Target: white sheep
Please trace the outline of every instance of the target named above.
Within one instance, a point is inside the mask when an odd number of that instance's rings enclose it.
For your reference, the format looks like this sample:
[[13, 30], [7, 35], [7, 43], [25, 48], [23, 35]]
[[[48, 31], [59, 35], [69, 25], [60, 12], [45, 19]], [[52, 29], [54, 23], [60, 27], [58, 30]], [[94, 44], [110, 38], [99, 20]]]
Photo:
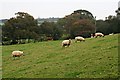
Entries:
[[71, 39], [67, 40], [62, 41], [62, 47], [69, 47], [71, 43]]
[[19, 57], [25, 54], [23, 54], [23, 51], [14, 51], [13, 50], [12, 55], [15, 59], [15, 57]]
[[75, 37], [75, 42], [79, 41], [82, 42], [80, 41], [85, 41], [85, 38], [78, 36], [79, 37]]
[[113, 35], [115, 33], [112, 33], [108, 35]]
[[102, 33], [95, 33], [94, 37], [97, 38], [98, 36], [102, 37], [100, 36], [104, 37], [104, 34]]
[[93, 36], [95, 35], [91, 34], [91, 38], [95, 37]]

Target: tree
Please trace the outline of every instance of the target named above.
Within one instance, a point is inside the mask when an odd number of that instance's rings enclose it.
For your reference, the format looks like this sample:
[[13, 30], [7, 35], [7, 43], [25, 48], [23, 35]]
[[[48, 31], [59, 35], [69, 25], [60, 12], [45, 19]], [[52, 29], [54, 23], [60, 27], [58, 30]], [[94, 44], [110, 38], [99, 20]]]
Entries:
[[94, 24], [95, 20], [92, 14], [93, 13], [88, 12], [90, 11], [84, 10], [77, 10], [75, 11], [71, 14], [66, 16], [61, 20], [65, 22], [61, 22], [64, 23], [61, 25], [65, 27], [63, 27], [64, 33], [64, 34], [69, 35], [65, 37], [69, 37], [73, 38], [78, 35], [81, 35], [85, 37], [89, 37], [89, 35], [95, 31], [95, 22]]
[[119, 6], [118, 10], [114, 11], [117, 13], [117, 17], [120, 21], [120, 8]]
[[120, 23], [120, 21], [118, 17], [116, 16], [108, 15], [110, 16], [106, 17], [106, 20], [98, 20], [96, 21], [97, 23], [96, 27], [97, 25], [97, 32], [101, 32], [107, 35], [113, 33], [120, 33], [120, 30], [118, 29], [120, 25], [119, 21]]
[[40, 26], [41, 33], [39, 34], [42, 34], [47, 37], [51, 37], [55, 40], [59, 39], [61, 37], [61, 33], [57, 25], [58, 24], [56, 24], [53, 22], [45, 22], [47, 21], [43, 22]]
[[95, 29], [95, 25], [90, 21], [92, 20], [86, 19], [81, 19], [83, 20], [79, 20], [73, 23], [71, 29], [71, 36], [73, 37], [77, 36], [90, 37], [90, 35], [92, 32], [93, 34], [95, 30], [93, 29]]
[[37, 21], [32, 17], [34, 16], [32, 16], [27, 13], [21, 12], [17, 12], [19, 13], [15, 13], [16, 17], [11, 18], [7, 21], [5, 22], [5, 26], [3, 28], [3, 41], [5, 37], [6, 38], [7, 38], [13, 42], [13, 43], [21, 39], [36, 39], [37, 33], [38, 33], [37, 30]]
[[75, 10], [73, 14], [78, 14], [80, 16], [77, 18], [84, 19], [94, 19], [94, 18], [91, 12], [90, 12], [86, 10], [76, 10], [76, 12]]
[[105, 34], [109, 34], [110, 29], [109, 31], [108, 29], [110, 24], [103, 20], [97, 20], [96, 23], [97, 23], [96, 26], [96, 32], [101, 32]]
[[120, 33], [119, 27], [120, 25], [120, 19], [116, 17], [114, 17], [114, 18], [110, 20], [106, 20], [106, 21], [109, 25], [109, 29], [108, 27], [109, 33]]

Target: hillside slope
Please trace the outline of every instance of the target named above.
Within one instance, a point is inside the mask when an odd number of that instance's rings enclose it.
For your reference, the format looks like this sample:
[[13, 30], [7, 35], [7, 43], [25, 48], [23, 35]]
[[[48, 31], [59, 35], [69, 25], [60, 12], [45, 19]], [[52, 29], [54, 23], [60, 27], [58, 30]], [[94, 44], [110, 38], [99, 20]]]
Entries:
[[[113, 78], [118, 76], [118, 34], [114, 34], [116, 35], [111, 35], [103, 37], [97, 38], [87, 38], [85, 42], [79, 42], [75, 43], [73, 39], [71, 46], [66, 48], [62, 48], [61, 45], [62, 40], [58, 41], [51, 41], [45, 42], [33, 43], [17, 45], [3, 46], [2, 48], [2, 52], [3, 72], [3, 78], [77, 78], [75, 77], [84, 78], [106, 78], [110, 77]], [[14, 50], [22, 50], [25, 52], [25, 56], [23, 56], [14, 60], [12, 56], [11, 58], [11, 52]]]

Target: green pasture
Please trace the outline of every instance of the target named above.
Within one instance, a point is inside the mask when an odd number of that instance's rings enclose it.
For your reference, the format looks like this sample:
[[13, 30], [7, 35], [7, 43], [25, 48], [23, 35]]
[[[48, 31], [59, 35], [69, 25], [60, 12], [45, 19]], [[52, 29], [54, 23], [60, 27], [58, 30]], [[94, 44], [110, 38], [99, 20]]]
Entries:
[[[62, 40], [52, 41], [48, 41], [32, 43], [25, 44], [13, 45], [2, 46], [2, 77], [5, 78], [114, 78], [118, 77], [118, 34], [113, 34], [115, 35], [109, 35], [104, 37], [92, 38], [86, 38], [86, 41], [84, 42], [77, 42], [76, 44], [74, 40], [72, 40], [72, 44], [68, 47], [62, 48], [61, 45]], [[14, 50], [20, 50], [24, 51], [25, 56], [21, 56], [20, 58], [15, 58], [15, 59], [11, 56], [11, 52]]]

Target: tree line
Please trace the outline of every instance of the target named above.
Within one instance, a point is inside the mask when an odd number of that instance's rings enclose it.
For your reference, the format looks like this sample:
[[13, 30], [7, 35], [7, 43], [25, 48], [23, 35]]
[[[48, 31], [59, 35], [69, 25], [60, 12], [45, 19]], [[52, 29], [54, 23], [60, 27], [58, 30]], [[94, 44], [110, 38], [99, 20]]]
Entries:
[[3, 45], [10, 44], [22, 44], [28, 42], [26, 43], [33, 42], [37, 42], [41, 41], [54, 40], [64, 39], [73, 38], [76, 36], [90, 37], [91, 34], [97, 32], [101, 32], [107, 35], [107, 34], [114, 33], [119, 33], [118, 26], [120, 26], [119, 20], [120, 21], [117, 17], [118, 16], [109, 16], [105, 19], [107, 20], [95, 20], [95, 19], [91, 12], [90, 12], [86, 10], [76, 10], [71, 14], [59, 19], [57, 22], [58, 23], [44, 21], [41, 25], [38, 25], [38, 23], [37, 19], [34, 19], [34, 17], [27, 13], [23, 12], [21, 12], [15, 13], [16, 17], [13, 17], [6, 21], [5, 23], [6, 24], [2, 26], [2, 43]]

